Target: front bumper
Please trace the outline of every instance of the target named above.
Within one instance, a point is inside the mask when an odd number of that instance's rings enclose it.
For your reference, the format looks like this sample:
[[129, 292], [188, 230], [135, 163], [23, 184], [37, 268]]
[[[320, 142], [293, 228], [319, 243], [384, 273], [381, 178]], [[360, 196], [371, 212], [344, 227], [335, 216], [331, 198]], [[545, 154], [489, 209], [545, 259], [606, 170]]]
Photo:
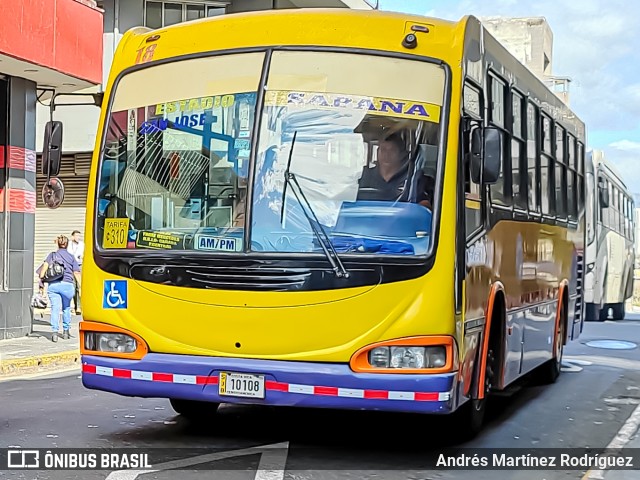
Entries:
[[[169, 398], [225, 403], [348, 409], [361, 409], [406, 412], [435, 413], [448, 413], [453, 410], [454, 390], [456, 386], [456, 373], [432, 375], [355, 373], [345, 364], [299, 362], [178, 355], [150, 353], [141, 360], [129, 360], [87, 355], [82, 355], [82, 380], [85, 387], [134, 397]], [[220, 396], [218, 392], [219, 371], [260, 374], [265, 376], [265, 399], [258, 399]]]

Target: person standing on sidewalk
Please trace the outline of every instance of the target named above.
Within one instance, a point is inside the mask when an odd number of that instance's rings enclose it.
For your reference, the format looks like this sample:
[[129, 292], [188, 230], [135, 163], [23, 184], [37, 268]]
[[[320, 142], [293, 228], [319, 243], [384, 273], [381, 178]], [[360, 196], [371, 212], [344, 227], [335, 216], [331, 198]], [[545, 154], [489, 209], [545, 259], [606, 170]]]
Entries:
[[[74, 230], [71, 235], [71, 240], [68, 246], [67, 251], [73, 255], [81, 271], [84, 251], [84, 244], [81, 238], [81, 232], [77, 230]], [[75, 290], [74, 297], [74, 303], [75, 313], [80, 316], [81, 312], [81, 300], [80, 283], [74, 279]]]
[[69, 242], [68, 238], [61, 234], [57, 239], [58, 250], [50, 253], [45, 260], [41, 269], [40, 277], [44, 280], [50, 265], [57, 264], [62, 265], [63, 269], [63, 274], [61, 278], [48, 282], [47, 292], [49, 299], [51, 310], [52, 341], [57, 343], [59, 330], [60, 313], [62, 309], [63, 323], [62, 339], [70, 339], [71, 305], [71, 301], [74, 295], [74, 280], [80, 285], [80, 268], [75, 258], [67, 250]]

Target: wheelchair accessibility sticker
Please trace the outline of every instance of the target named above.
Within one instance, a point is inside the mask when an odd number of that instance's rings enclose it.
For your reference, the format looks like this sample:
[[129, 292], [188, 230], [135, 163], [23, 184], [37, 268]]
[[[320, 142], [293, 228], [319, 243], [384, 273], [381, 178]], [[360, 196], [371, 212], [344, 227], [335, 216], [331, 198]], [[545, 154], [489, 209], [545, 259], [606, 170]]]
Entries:
[[105, 309], [127, 309], [127, 281], [121, 280], [106, 280], [104, 284], [103, 307]]

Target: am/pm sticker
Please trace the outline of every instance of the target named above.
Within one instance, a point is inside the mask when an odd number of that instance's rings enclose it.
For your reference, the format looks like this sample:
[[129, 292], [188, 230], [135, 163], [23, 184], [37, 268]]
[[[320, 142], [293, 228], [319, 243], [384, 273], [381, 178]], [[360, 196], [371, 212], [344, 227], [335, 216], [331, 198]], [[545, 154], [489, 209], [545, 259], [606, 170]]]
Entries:
[[233, 238], [219, 237], [199, 234], [195, 236], [195, 246], [198, 250], [221, 251], [233, 252], [241, 250], [241, 243], [239, 239]]

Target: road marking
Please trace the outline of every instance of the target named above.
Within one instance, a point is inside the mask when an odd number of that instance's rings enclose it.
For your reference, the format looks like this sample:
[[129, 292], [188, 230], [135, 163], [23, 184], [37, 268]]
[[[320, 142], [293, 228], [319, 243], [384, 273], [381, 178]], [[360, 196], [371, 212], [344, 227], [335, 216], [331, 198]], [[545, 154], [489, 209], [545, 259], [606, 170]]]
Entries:
[[[640, 370], [640, 361], [616, 357], [595, 356], [589, 355], [582, 358], [588, 358], [591, 363], [591, 365], [611, 367], [629, 370]], [[572, 363], [576, 363], [575, 360], [579, 357], [566, 357], [562, 360], [567, 360]]]
[[563, 361], [566, 360], [573, 364], [587, 366], [593, 365], [593, 362], [583, 360], [577, 357], [565, 356], [564, 358], [563, 356]]
[[640, 403], [640, 398], [624, 397], [626, 398], [606, 398], [603, 400], [607, 403], [618, 405], [639, 405]]
[[588, 366], [593, 364], [592, 362], [580, 359], [573, 357], [565, 357], [562, 359], [561, 370], [562, 372], [566, 372], [573, 373], [581, 372], [583, 370], [582, 366]]
[[29, 374], [16, 375], [12, 376], [8, 376], [4, 377], [0, 376], [0, 383], [11, 381], [22, 380], [28, 380], [37, 379], [48, 376], [56, 376], [59, 374], [63, 375], [67, 373], [74, 372], [80, 372], [80, 368], [77, 364], [69, 367], [47, 371], [40, 372]]
[[[626, 421], [606, 448], [606, 450], [618, 450], [623, 448], [632, 438], [638, 430], [640, 426], [640, 405], [638, 405]], [[604, 470], [595, 470], [589, 469], [582, 478], [582, 480], [604, 480]]]
[[242, 456], [261, 454], [261, 459], [258, 466], [254, 480], [283, 480], [288, 452], [289, 441], [281, 443], [240, 449], [201, 455], [194, 457], [166, 462], [154, 466], [154, 468], [149, 470], [121, 470], [112, 472], [107, 476], [105, 480], [136, 480], [140, 475], [169, 470], [183, 470], [188, 467], [204, 463]]
[[24, 349], [22, 350], [18, 350], [6, 352], [2, 355], [7, 356], [14, 355], [22, 353], [27, 353], [32, 351], [28, 349]]
[[574, 373], [580, 372], [584, 369], [582, 367], [575, 365], [571, 362], [563, 361], [561, 365], [561, 372]]

